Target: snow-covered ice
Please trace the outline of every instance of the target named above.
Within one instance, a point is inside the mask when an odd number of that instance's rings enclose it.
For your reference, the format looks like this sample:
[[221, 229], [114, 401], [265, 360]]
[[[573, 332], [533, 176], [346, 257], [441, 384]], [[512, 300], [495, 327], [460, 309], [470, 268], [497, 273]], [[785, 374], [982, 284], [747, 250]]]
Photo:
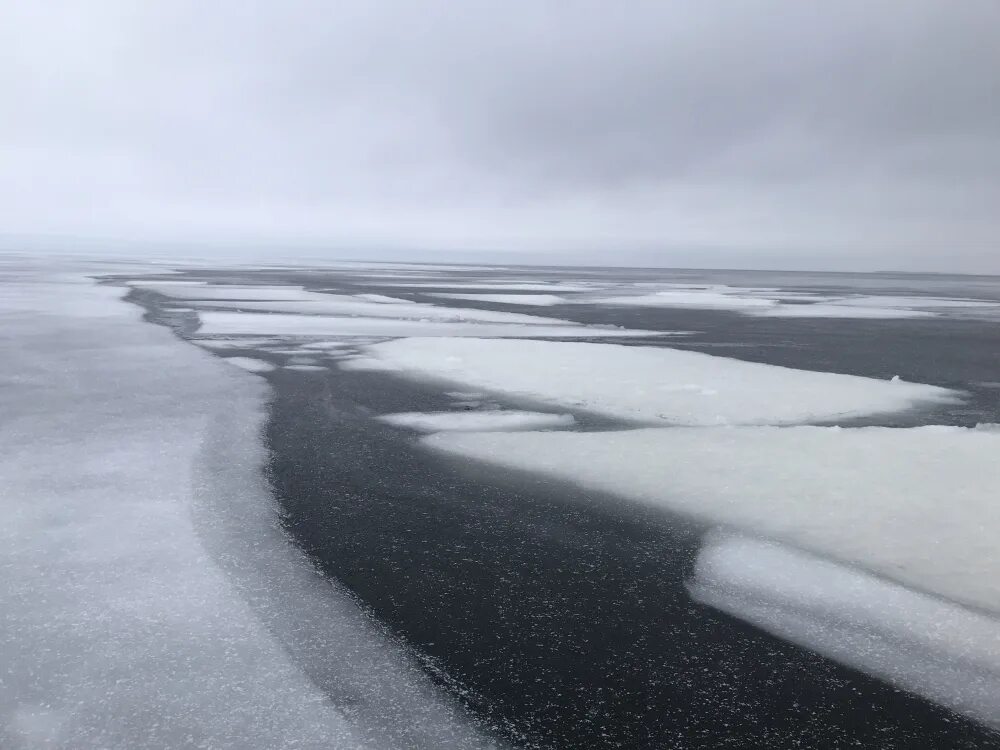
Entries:
[[699, 551], [694, 576], [687, 588], [695, 599], [747, 621], [775, 635], [869, 673], [876, 674], [898, 686], [993, 725], [1000, 725], [1000, 620], [932, 596], [909, 589], [882, 578], [783, 545], [729, 533], [714, 532]]
[[522, 411], [485, 410], [481, 411], [440, 412], [412, 412], [389, 414], [378, 417], [379, 420], [395, 426], [405, 427], [422, 432], [438, 432], [443, 431], [458, 432], [534, 430], [548, 428], [570, 427], [575, 423], [573, 415]]
[[432, 320], [410, 320], [364, 317], [340, 317], [336, 316], [200, 311], [201, 326], [198, 335], [233, 335], [238, 334], [261, 335], [314, 336], [334, 335], [345, 336], [405, 336], [460, 337], [475, 336], [525, 338], [538, 337], [569, 338], [659, 336], [670, 333], [571, 324], [547, 325], [534, 324], [455, 322]]
[[362, 293], [362, 294], [353, 295], [359, 299], [370, 302], [386, 304], [413, 304], [410, 300], [378, 294], [370, 293]]
[[224, 301], [199, 303], [198, 308], [208, 310], [235, 310], [312, 315], [352, 316], [447, 322], [480, 322], [546, 325], [579, 325], [568, 321], [519, 313], [439, 306], [421, 303], [407, 303], [391, 304], [371, 302], [343, 296], [316, 294], [322, 298], [299, 301], [256, 301], [240, 302]]
[[133, 281], [128, 286], [158, 293], [175, 299], [190, 300], [243, 300], [252, 301], [281, 300], [290, 301], [311, 299], [313, 294], [304, 290], [301, 286], [231, 285], [208, 285], [203, 282], [155, 281], [157, 282]]
[[491, 281], [475, 282], [442, 280], [438, 282], [403, 282], [387, 284], [377, 283], [369, 284], [379, 286], [385, 285], [400, 288], [425, 288], [470, 289], [499, 290], [535, 292], [575, 292], [592, 291], [594, 287], [554, 282], [495, 282]]
[[753, 315], [760, 317], [793, 318], [834, 318], [857, 319], [907, 319], [912, 318], [935, 317], [936, 313], [929, 311], [900, 308], [870, 306], [858, 306], [829, 303], [815, 303], [811, 304], [793, 304], [781, 305], [753, 311]]
[[282, 534], [260, 470], [267, 456], [260, 439], [267, 384], [141, 319], [141, 310], [118, 299], [124, 291], [66, 274], [59, 278], [5, 262], [0, 268], [0, 340], [11, 355], [0, 359], [0, 407], [5, 417], [0, 439], [3, 523], [0, 527], [0, 642], [4, 656], [0, 692], [0, 746], [65, 748], [115, 747], [312, 748], [488, 746], [399, 648], [378, 632], [347, 596], [319, 577]]
[[501, 392], [566, 408], [581, 408], [628, 420], [689, 425], [741, 424], [781, 424], [846, 418], [903, 410], [919, 405], [952, 400], [956, 394], [940, 387], [836, 374], [798, 370], [667, 348], [572, 342], [512, 341], [482, 339], [412, 338], [371, 345], [364, 350], [370, 356], [421, 377], [444, 379], [462, 387]]
[[775, 306], [777, 301], [760, 297], [721, 292], [714, 290], [691, 290], [674, 290], [642, 295], [608, 297], [591, 300], [577, 300], [583, 302], [623, 306], [658, 307], [691, 307], [711, 309], [742, 310], [749, 308], [766, 308]]
[[403, 369], [391, 363], [372, 357], [361, 355], [355, 355], [341, 358], [337, 360], [337, 366], [342, 370], [348, 371], [399, 372]]
[[996, 488], [1000, 486], [1000, 431], [934, 426], [907, 429], [798, 426], [662, 429], [598, 432], [493, 433], [431, 436], [426, 445], [435, 449], [516, 468], [535, 471], [719, 524], [728, 525], [854, 564], [921, 590], [1000, 613], [1000, 506], [996, 501]]
[[274, 365], [264, 360], [254, 358], [238, 357], [226, 357], [224, 361], [248, 371], [258, 373], [271, 371], [275, 369]]
[[556, 295], [548, 294], [498, 294], [432, 293], [427, 295], [435, 298], [475, 301], [506, 304], [534, 306], [550, 306], [567, 303], [567, 298]]

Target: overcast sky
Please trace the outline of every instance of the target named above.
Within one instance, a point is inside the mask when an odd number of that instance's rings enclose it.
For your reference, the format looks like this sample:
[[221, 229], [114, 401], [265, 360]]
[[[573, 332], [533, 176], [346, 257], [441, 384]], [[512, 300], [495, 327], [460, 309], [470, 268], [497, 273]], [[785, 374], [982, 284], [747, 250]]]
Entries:
[[484, 250], [494, 258], [700, 266], [1000, 271], [1000, 1], [984, 0], [584, 2], [362, 1], [111, 2], [7, 0], [0, 8], [0, 234], [43, 235], [333, 248], [350, 256], [383, 249], [428, 259], [437, 250]]

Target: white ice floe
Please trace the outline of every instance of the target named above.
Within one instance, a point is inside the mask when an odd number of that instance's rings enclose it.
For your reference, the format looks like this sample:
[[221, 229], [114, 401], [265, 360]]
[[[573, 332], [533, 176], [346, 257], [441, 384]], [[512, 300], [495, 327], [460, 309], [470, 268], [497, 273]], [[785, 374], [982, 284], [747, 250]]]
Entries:
[[410, 300], [378, 294], [370, 293], [372, 294], [365, 293], [361, 294], [353, 295], [357, 298], [365, 301], [386, 304], [413, 304]]
[[403, 369], [391, 363], [372, 357], [360, 355], [345, 357], [337, 359], [337, 366], [342, 370], [348, 371], [399, 372]]
[[538, 306], [549, 306], [567, 303], [567, 299], [558, 295], [546, 294], [497, 294], [433, 293], [426, 295], [437, 298], [474, 301], [519, 305]]
[[1000, 722], [1000, 619], [901, 586], [879, 577], [783, 545], [726, 533], [711, 533], [698, 555], [694, 576], [688, 587], [694, 599], [749, 622], [777, 636], [884, 679], [904, 689], [925, 696], [952, 709], [997, 726]]
[[827, 303], [816, 303], [812, 304], [786, 304], [753, 311], [753, 315], [759, 317], [792, 318], [833, 318], [856, 319], [901, 319], [935, 317], [935, 313], [930, 311], [906, 309], [897, 309], [886, 307], [873, 307], [855, 306]]
[[154, 282], [134, 281], [128, 284], [133, 287], [155, 292], [174, 299], [191, 300], [241, 300], [254, 301], [281, 300], [290, 301], [311, 299], [314, 293], [305, 291], [301, 286], [230, 285], [209, 285], [204, 282], [176, 282], [158, 281]]
[[209, 747], [221, 750], [488, 746], [392, 640], [380, 633], [345, 593], [321, 578], [284, 535], [260, 469], [268, 459], [261, 440], [267, 384], [176, 338], [169, 330], [141, 321], [141, 309], [118, 300], [123, 289], [55, 277], [0, 260], [0, 348], [18, 355], [0, 358], [0, 412], [4, 413], [0, 442], [0, 613], [3, 672], [0, 682], [0, 746], [7, 748], [134, 748]]
[[248, 371], [258, 373], [271, 371], [275, 369], [274, 365], [264, 360], [246, 357], [226, 357], [224, 361]]
[[197, 339], [192, 342], [204, 348], [216, 350], [221, 350], [247, 348], [255, 348], [275, 343], [271, 338], [259, 338], [243, 337], [241, 338], [225, 338]]
[[413, 412], [390, 414], [378, 417], [379, 420], [395, 426], [404, 427], [422, 432], [478, 432], [532, 430], [573, 426], [575, 418], [569, 414], [555, 414], [538, 412], [490, 410], [486, 411], [443, 412]]
[[442, 280], [438, 282], [416, 282], [376, 283], [368, 284], [375, 286], [390, 286], [398, 288], [430, 288], [453, 289], [474, 289], [536, 292], [575, 292], [592, 291], [594, 287], [554, 282], [475, 282]]
[[282, 369], [297, 371], [320, 372], [328, 371], [326, 367], [320, 365], [310, 364], [285, 364]]
[[581, 408], [628, 420], [691, 425], [738, 424], [781, 424], [846, 418], [905, 409], [922, 404], [953, 400], [956, 394], [940, 387], [792, 369], [673, 349], [574, 342], [505, 341], [484, 339], [412, 338], [367, 346], [368, 355], [419, 376], [448, 380], [463, 387], [501, 392], [568, 408]]
[[843, 306], [857, 306], [869, 308], [919, 309], [952, 308], [972, 308], [995, 307], [1000, 306], [1000, 301], [990, 301], [961, 298], [953, 298], [922, 296], [911, 296], [864, 295], [853, 297], [836, 299], [835, 304]]
[[1000, 482], [1000, 431], [933, 426], [908, 429], [799, 426], [665, 429], [577, 433], [464, 434], [458, 439], [446, 435], [429, 437], [426, 444], [436, 449], [520, 469], [533, 470], [620, 496], [767, 537], [863, 567], [897, 581], [960, 602], [1000, 612], [1000, 506], [995, 499]]
[[207, 310], [234, 310], [311, 315], [352, 316], [375, 318], [449, 322], [471, 322], [510, 323], [530, 325], [579, 325], [574, 323], [557, 319], [510, 312], [450, 307], [421, 303], [409, 303], [389, 304], [366, 301], [347, 296], [316, 293], [314, 297], [304, 300], [282, 301], [211, 301], [198, 304], [199, 308]]
[[394, 337], [401, 336], [460, 337], [475, 336], [521, 338], [541, 337], [548, 338], [590, 338], [652, 336], [670, 335], [670, 333], [568, 324], [550, 325], [537, 324], [453, 322], [430, 320], [402, 320], [383, 318], [310, 315], [200, 311], [201, 326], [198, 335], [233, 335], [237, 334], [303, 336], [377, 336]]
[[777, 301], [761, 297], [722, 292], [714, 289], [693, 290], [675, 290], [643, 295], [607, 297], [591, 300], [577, 300], [581, 302], [622, 306], [659, 307], [687, 307], [711, 309], [738, 310], [766, 308], [777, 306]]
[[317, 341], [302, 344], [300, 348], [308, 350], [318, 350], [322, 351], [340, 349], [352, 346], [352, 343], [341, 341]]

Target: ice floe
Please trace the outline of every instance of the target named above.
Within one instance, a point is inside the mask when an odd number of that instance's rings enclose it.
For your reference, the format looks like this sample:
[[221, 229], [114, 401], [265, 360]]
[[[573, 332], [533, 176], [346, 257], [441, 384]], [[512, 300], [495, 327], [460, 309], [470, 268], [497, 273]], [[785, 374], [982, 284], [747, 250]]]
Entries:
[[779, 544], [733, 534], [711, 533], [699, 553], [689, 591], [695, 599], [749, 622], [777, 636], [884, 679], [908, 691], [921, 694], [952, 709], [994, 725], [1000, 725], [1000, 620], [936, 597], [914, 591], [877, 576]]
[[264, 360], [254, 358], [238, 357], [226, 357], [224, 361], [248, 371], [258, 373], [272, 371], [276, 366]]
[[252, 301], [281, 300], [290, 301], [310, 299], [314, 293], [307, 292], [300, 286], [242, 285], [209, 285], [204, 282], [195, 281], [189, 282], [175, 282], [159, 281], [153, 282], [135, 281], [128, 283], [131, 287], [155, 292], [168, 297], [185, 300], [243, 300]]
[[374, 283], [368, 285], [383, 286], [389, 286], [399, 288], [423, 288], [474, 289], [536, 292], [575, 292], [592, 291], [595, 287], [553, 282], [475, 282], [442, 280], [438, 282], [420, 282]]
[[745, 530], [863, 567], [897, 581], [963, 603], [1000, 612], [1000, 508], [995, 499], [1000, 484], [1000, 431], [936, 426], [902, 429], [872, 427], [851, 429], [801, 426], [664, 429], [597, 432], [492, 433], [427, 437], [428, 447], [507, 466], [536, 471], [715, 523]]
[[855, 376], [799, 370], [667, 348], [572, 342], [507, 341], [484, 339], [412, 338], [367, 346], [368, 355], [419, 376], [443, 379], [464, 387], [500, 392], [568, 408], [581, 408], [628, 420], [689, 425], [741, 424], [781, 424], [846, 418], [906, 409], [917, 405], [954, 400], [956, 393], [934, 386], [878, 380]]
[[909, 309], [899, 309], [888, 307], [871, 307], [835, 304], [829, 303], [815, 303], [813, 304], [786, 304], [753, 311], [753, 316], [764, 317], [787, 318], [833, 318], [856, 319], [907, 319], [912, 318], [935, 317], [936, 313], [929, 311]]
[[576, 423], [573, 415], [522, 411], [485, 410], [483, 411], [437, 412], [413, 412], [390, 414], [378, 417], [379, 420], [395, 426], [404, 427], [422, 432], [470, 432], [533, 430], [548, 428], [568, 427]]
[[550, 325], [578, 325], [567, 321], [519, 313], [441, 306], [419, 303], [405, 303], [391, 304], [366, 301], [347, 296], [316, 293], [315, 297], [304, 300], [282, 301], [214, 301], [201, 303], [197, 307], [207, 310], [235, 310], [312, 315], [350, 316], [448, 322], [478, 322]]
[[656, 307], [691, 307], [713, 309], [738, 310], [765, 308], [776, 306], [777, 302], [771, 299], [710, 290], [673, 290], [642, 295], [607, 297], [591, 300], [577, 300], [600, 304], [623, 306]]
[[654, 336], [671, 335], [667, 332], [646, 331], [574, 324], [545, 325], [537, 324], [456, 322], [365, 317], [200, 311], [201, 326], [198, 335], [232, 334], [305, 336], [408, 336], [461, 337], [474, 336], [528, 338], [534, 337], [555, 338], [588, 338]]
[[432, 293], [427, 295], [436, 298], [475, 301], [506, 304], [536, 306], [550, 306], [567, 303], [567, 299], [558, 295], [546, 294], [498, 294]]

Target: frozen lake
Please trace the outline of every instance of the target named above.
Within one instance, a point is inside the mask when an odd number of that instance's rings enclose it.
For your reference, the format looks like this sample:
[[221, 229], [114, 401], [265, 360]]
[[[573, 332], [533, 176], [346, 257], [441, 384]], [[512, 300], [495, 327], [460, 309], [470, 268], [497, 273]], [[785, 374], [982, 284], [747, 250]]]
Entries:
[[[336, 710], [342, 746], [689, 747], [1000, 747], [1000, 556], [994, 545], [1000, 522], [993, 505], [1000, 417], [1000, 278], [917, 276], [347, 264], [325, 268], [176, 268], [170, 275], [105, 268], [102, 285], [143, 308], [147, 330], [176, 333], [189, 373], [215, 385], [198, 403], [214, 403], [197, 476], [208, 482], [192, 517], [202, 551], [282, 647], [282, 669], [300, 671]], [[226, 414], [225, 374], [264, 409], [258, 420]], [[234, 487], [262, 469], [280, 511]], [[332, 586], [325, 594], [291, 558], [302, 553]]]

